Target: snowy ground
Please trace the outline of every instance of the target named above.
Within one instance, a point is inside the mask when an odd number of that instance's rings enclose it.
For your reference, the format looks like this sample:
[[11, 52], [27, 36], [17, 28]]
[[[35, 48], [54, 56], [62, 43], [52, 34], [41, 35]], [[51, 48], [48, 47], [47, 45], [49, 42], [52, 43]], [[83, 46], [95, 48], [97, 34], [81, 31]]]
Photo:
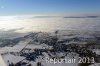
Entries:
[[[44, 66], [79, 66], [78, 62], [77, 64], [78, 61], [79, 54], [71, 50], [76, 48], [70, 48], [72, 46], [68, 47], [64, 47], [70, 49], [70, 52], [68, 49], [68, 52], [56, 52], [55, 54], [47, 50], [56, 49], [52, 47], [54, 46], [44, 43], [40, 44], [42, 40], [45, 41], [43, 40], [47, 40], [46, 42], [48, 41], [49, 42], [48, 34], [45, 34], [47, 35], [41, 33], [37, 36], [38, 35], [34, 36], [38, 39], [35, 40], [39, 42], [33, 42], [33, 44], [29, 44], [30, 41], [33, 41], [33, 37], [29, 37], [34, 35], [29, 35], [27, 39], [26, 37], [25, 40], [19, 42], [19, 43], [12, 47], [13, 46], [9, 46], [1, 47], [0, 50], [0, 64], [3, 64], [1, 65], [0, 66], [9, 66], [10, 63], [14, 63], [15, 64], [21, 61], [27, 63], [27, 64], [31, 64], [33, 66], [37, 66], [37, 63], [40, 62], [42, 62], [40, 63]], [[91, 41], [95, 39], [94, 37], [90, 35], [86, 35], [82, 34], [80, 35], [75, 32], [76, 33], [70, 34], [72, 32], [68, 31], [70, 32], [66, 34], [67, 33], [63, 33], [59, 34], [61, 33], [55, 35], [55, 34], [50, 34], [49, 38], [51, 36], [53, 36], [55, 38], [57, 36], [58, 40], [55, 42], [61, 44], [62, 41], [62, 44], [68, 45], [71, 44], [75, 44], [79, 45], [80, 44], [84, 45], [88, 43], [90, 41]], [[77, 59], [77, 61], [74, 63], [46, 63], [46, 62], [45, 58], [48, 57], [59, 57], [72, 58]], [[27, 53], [35, 53], [39, 52], [34, 50], [37, 49], [43, 53], [39, 55], [38, 55], [35, 60], [35, 61], [30, 60], [32, 61], [30, 61], [26, 59], [26, 57], [25, 53], [29, 55], [27, 56], [32, 56]], [[100, 55], [100, 49], [96, 49], [92, 50], [91, 48], [92, 52], [96, 52], [96, 54]], [[91, 65], [89, 66], [100, 66], [100, 64], [95, 63]], [[84, 49], [81, 49], [77, 51], [83, 50]], [[59, 46], [58, 48], [61, 46], [57, 45]], [[23, 52], [20, 51], [24, 50], [23, 51]], [[78, 37], [79, 39], [76, 38]], [[85, 48], [88, 49], [90, 48]], [[86, 42], [87, 40], [88, 42]], [[74, 47], [73, 45], [72, 47]], [[79, 47], [75, 47], [77, 48]], [[26, 64], [25, 66], [27, 66]], [[54, 39], [53, 40], [54, 42]]]

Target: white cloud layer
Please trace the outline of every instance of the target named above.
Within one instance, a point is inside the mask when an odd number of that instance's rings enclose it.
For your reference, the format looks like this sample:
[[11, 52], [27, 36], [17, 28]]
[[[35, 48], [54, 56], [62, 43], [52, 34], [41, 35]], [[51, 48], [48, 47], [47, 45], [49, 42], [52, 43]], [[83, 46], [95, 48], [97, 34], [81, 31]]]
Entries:
[[96, 28], [100, 27], [100, 18], [62, 18], [66, 16], [57, 15], [55, 16], [48, 15], [50, 16], [44, 15], [25, 15], [21, 16], [21, 15], [19, 16], [0, 16], [0, 29], [5, 31], [13, 29], [15, 29], [24, 28], [20, 30], [16, 30], [16, 32], [24, 32], [39, 31], [47, 31], [62, 30], [68, 30], [72, 29], [83, 30], [87, 29], [91, 30], [98, 29]]

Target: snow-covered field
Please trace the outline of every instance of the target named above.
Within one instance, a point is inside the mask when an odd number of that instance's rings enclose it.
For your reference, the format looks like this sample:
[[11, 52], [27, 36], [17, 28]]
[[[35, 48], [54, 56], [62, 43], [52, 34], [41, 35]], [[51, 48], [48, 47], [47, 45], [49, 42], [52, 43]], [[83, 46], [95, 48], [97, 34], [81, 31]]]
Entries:
[[[22, 66], [38, 66], [38, 64], [42, 65], [43, 66], [80, 66], [79, 62], [78, 64], [78, 58], [81, 57], [85, 56], [85, 57], [89, 55], [89, 53], [91, 58], [91, 56], [98, 57], [100, 58], [100, 44], [99, 46], [100, 39], [99, 41], [98, 37], [93, 36], [93, 34], [88, 33], [88, 34], [80, 32], [76, 33], [78, 32], [74, 32], [68, 31], [66, 34], [66, 31], [60, 32], [62, 31], [57, 31], [59, 32], [51, 33], [41, 33], [43, 32], [37, 33], [33, 33], [26, 35], [22, 37], [21, 36], [21, 40], [19, 40], [17, 44], [11, 45], [13, 44], [7, 44], [7, 46], [1, 47], [0, 50], [0, 64], [4, 64], [0, 66], [9, 66], [10, 64], [14, 64], [16, 65], [14, 66], [19, 66], [15, 64], [21, 64], [19, 65]], [[77, 59], [77, 61], [74, 62], [76, 63], [47, 63], [45, 58], [47, 57], [50, 58], [70, 58]], [[100, 64], [97, 64], [96, 62], [94, 63], [87, 66], [99, 66]], [[95, 47], [94, 46], [95, 44], [92, 46], [93, 43], [96, 43]], [[96, 47], [98, 48], [92, 50], [92, 48], [94, 48]], [[15, 37], [15, 41], [17, 40]], [[13, 41], [12, 39], [11, 43]], [[96, 42], [98, 42], [97, 44]], [[97, 60], [98, 62], [98, 59]]]

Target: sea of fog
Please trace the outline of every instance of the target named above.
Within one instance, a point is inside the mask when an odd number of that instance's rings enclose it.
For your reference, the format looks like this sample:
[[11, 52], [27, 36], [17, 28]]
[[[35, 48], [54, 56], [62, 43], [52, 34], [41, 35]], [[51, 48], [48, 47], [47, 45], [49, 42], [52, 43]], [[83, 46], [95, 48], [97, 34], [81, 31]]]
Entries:
[[28, 32], [35, 31], [33, 32], [38, 31], [43, 31], [48, 32], [49, 30], [49, 32], [57, 30], [79, 30], [84, 31], [82, 30], [89, 31], [87, 30], [94, 31], [100, 31], [100, 17], [94, 18], [71, 18], [55, 17], [42, 17], [41, 19], [41, 17], [25, 16], [8, 16], [6, 17], [0, 17], [0, 35], [3, 31], [4, 33], [9, 32], [7, 33], [12, 32], [23, 33]]

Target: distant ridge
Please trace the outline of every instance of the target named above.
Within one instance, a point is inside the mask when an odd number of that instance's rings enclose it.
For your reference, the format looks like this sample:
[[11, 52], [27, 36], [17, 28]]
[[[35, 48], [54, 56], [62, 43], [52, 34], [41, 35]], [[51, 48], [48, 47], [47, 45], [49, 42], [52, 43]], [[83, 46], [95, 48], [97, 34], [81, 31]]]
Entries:
[[100, 16], [35, 16], [33, 17], [31, 18], [96, 18], [100, 17]]
[[63, 18], [96, 18], [100, 17], [100, 16], [73, 16], [67, 17], [67, 16]]

